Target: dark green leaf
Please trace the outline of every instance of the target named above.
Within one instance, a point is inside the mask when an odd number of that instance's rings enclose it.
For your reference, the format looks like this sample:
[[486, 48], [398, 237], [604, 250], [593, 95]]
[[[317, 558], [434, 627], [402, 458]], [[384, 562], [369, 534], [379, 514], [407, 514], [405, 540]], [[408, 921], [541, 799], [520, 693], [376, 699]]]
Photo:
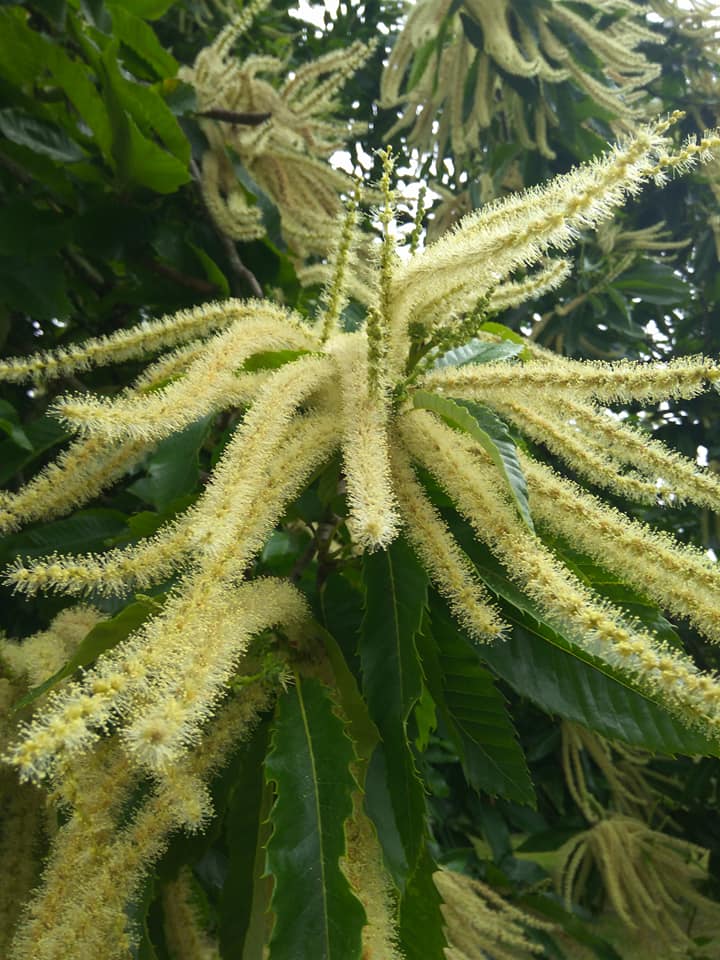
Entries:
[[424, 43], [416, 52], [413, 59], [406, 86], [406, 93], [410, 93], [420, 80], [425, 72], [428, 64], [437, 44], [437, 39], [434, 35]]
[[417, 390], [413, 395], [414, 407], [431, 410], [451, 426], [467, 433], [483, 447], [504, 477], [522, 518], [530, 530], [534, 529], [529, 506], [526, 480], [519, 461], [515, 444], [504, 422], [492, 411], [478, 403], [448, 398], [422, 390]]
[[[267, 885], [267, 880], [262, 878], [264, 863], [265, 822], [268, 810], [263, 810], [267, 793], [263, 773], [263, 765], [268, 743], [269, 726], [266, 721], [258, 729], [242, 753], [225, 820], [225, 831], [228, 856], [228, 870], [221, 893], [219, 938], [221, 955], [228, 960], [234, 960], [244, 955], [243, 948], [251, 926], [256, 906], [255, 900], [261, 886]], [[264, 902], [260, 912], [264, 927]]]
[[522, 749], [519, 743], [503, 697], [495, 687], [491, 674], [480, 665], [479, 650], [463, 637], [454, 623], [446, 606], [436, 595], [431, 595], [431, 622], [432, 636], [437, 643], [438, 665], [441, 672], [441, 703], [446, 725], [460, 757], [469, 783], [476, 789], [524, 804], [535, 805], [535, 793]]
[[0, 133], [8, 139], [17, 144], [49, 157], [57, 162], [74, 163], [86, 158], [85, 151], [59, 127], [17, 109], [7, 108], [0, 111]]
[[22, 426], [24, 431], [32, 446], [32, 452], [22, 450], [15, 444], [8, 441], [0, 441], [0, 483], [5, 483], [13, 477], [17, 472], [30, 464], [48, 450], [59, 444], [68, 437], [68, 433], [55, 419], [48, 417], [43, 417]]
[[400, 904], [399, 919], [400, 942], [405, 960], [444, 960], [447, 942], [443, 932], [444, 923], [440, 907], [442, 900], [432, 878], [437, 868], [427, 849], [424, 849], [414, 872], [409, 880]]
[[691, 293], [687, 281], [677, 275], [671, 266], [646, 259], [638, 263], [614, 281], [613, 286], [617, 289], [639, 297], [645, 302], [660, 305], [676, 305], [684, 303]]
[[411, 711], [421, 695], [422, 671], [415, 642], [427, 600], [427, 576], [405, 541], [399, 538], [388, 549], [365, 557], [363, 571], [365, 587], [365, 615], [362, 625], [359, 650], [362, 666], [364, 690], [371, 716], [380, 731], [386, 756], [389, 792], [409, 871], [414, 870], [421, 852], [425, 828], [425, 801], [423, 787], [418, 777], [408, 738], [407, 723]]
[[276, 916], [269, 948], [274, 960], [359, 960], [365, 913], [338, 864], [345, 851], [344, 823], [352, 812], [352, 795], [356, 785], [349, 769], [355, 754], [341, 720], [335, 715], [327, 689], [315, 679], [298, 679], [279, 702], [272, 737], [272, 745], [265, 764], [267, 780], [276, 784], [276, 799], [269, 818], [274, 830], [267, 847], [267, 868], [274, 880], [271, 908]]
[[93, 662], [103, 653], [111, 649], [124, 640], [141, 626], [149, 617], [158, 612], [159, 604], [158, 599], [140, 599], [126, 607], [119, 613], [110, 619], [96, 624], [80, 643], [75, 653], [62, 668], [40, 685], [32, 689], [16, 704], [15, 709], [19, 709], [30, 703], [81, 668]]
[[179, 433], [161, 442], [145, 464], [146, 475], [130, 485], [128, 490], [152, 505], [159, 511], [164, 511], [177, 499], [193, 492], [199, 483], [199, 451], [205, 440], [213, 417], [209, 416], [198, 421]]
[[61, 553], [84, 553], [94, 550], [100, 550], [110, 541], [122, 535], [126, 531], [127, 519], [123, 513], [109, 509], [98, 508], [80, 511], [69, 517], [34, 527], [12, 535], [0, 541], [0, 563], [5, 563], [17, 557], [38, 557], [54, 551]]

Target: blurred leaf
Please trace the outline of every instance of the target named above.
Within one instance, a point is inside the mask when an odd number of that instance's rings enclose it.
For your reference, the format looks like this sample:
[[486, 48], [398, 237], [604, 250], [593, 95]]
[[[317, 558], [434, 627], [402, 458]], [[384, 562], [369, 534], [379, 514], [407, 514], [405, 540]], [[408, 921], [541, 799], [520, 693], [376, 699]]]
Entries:
[[639, 297], [645, 302], [660, 305], [679, 305], [685, 303], [691, 293], [687, 281], [677, 275], [672, 267], [649, 259], [644, 259], [625, 272], [613, 282], [613, 286], [616, 290], [627, 291], [630, 295]]
[[352, 793], [357, 788], [349, 768], [355, 754], [341, 720], [335, 715], [327, 688], [314, 679], [298, 678], [278, 702], [271, 745], [265, 764], [266, 779], [276, 785], [276, 799], [269, 817], [274, 829], [267, 846], [267, 868], [274, 880], [271, 908], [276, 916], [269, 947], [274, 960], [298, 960], [298, 950], [321, 960], [360, 960], [361, 934], [366, 914], [341, 870], [338, 859], [345, 854], [344, 822], [352, 813]]
[[0, 133], [13, 142], [49, 157], [59, 162], [74, 163], [87, 157], [85, 151], [58, 126], [13, 108], [0, 109]]
[[426, 848], [422, 852], [416, 868], [408, 883], [400, 903], [399, 918], [400, 942], [405, 960], [444, 960], [447, 943], [444, 933], [444, 921], [441, 910], [441, 898], [432, 878], [437, 867]]
[[0, 399], [0, 430], [6, 433], [15, 445], [26, 451], [33, 452], [33, 446], [27, 435], [20, 425], [18, 415], [14, 407], [7, 401]]
[[50, 417], [43, 417], [23, 425], [24, 432], [32, 446], [32, 452], [27, 451], [8, 441], [0, 441], [0, 483], [7, 483], [17, 472], [30, 464], [50, 449], [68, 438], [68, 434], [65, 428], [56, 420]]
[[247, 372], [255, 372], [261, 370], [270, 370], [278, 368], [297, 359], [302, 356], [309, 355], [312, 351], [301, 349], [296, 350], [286, 349], [287, 350], [263, 351], [253, 354], [244, 361], [238, 371]]
[[113, 20], [113, 32], [119, 39], [141, 57], [155, 72], [161, 78], [174, 76], [178, 69], [178, 64], [174, 57], [164, 49], [151, 27], [128, 9], [128, 3], [108, 3], [108, 8]]

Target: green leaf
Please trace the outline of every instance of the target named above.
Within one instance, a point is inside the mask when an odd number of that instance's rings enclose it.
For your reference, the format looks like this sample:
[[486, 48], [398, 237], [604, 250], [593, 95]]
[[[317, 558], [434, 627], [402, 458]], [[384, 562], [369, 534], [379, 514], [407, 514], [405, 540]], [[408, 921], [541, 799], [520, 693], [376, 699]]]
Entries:
[[422, 390], [418, 390], [412, 395], [415, 408], [428, 409], [439, 416], [452, 427], [466, 432], [485, 449], [505, 479], [522, 518], [530, 530], [534, 528], [529, 506], [526, 480], [519, 461], [515, 444], [504, 422], [492, 411], [476, 403], [448, 398]]
[[292, 362], [302, 356], [310, 354], [312, 351], [301, 349], [296, 350], [288, 349], [273, 351], [261, 351], [253, 354], [244, 361], [239, 370], [243, 372], [255, 372], [261, 370], [267, 370], [276, 369], [288, 363]]
[[232, 149], [228, 148], [228, 152], [238, 181], [245, 191], [249, 201], [257, 205], [260, 209], [264, 225], [268, 238], [278, 251], [285, 251], [287, 247], [282, 234], [281, 219], [279, 209], [261, 187], [257, 184], [241, 161], [237, 154]]
[[269, 816], [274, 830], [267, 846], [267, 868], [274, 880], [271, 908], [276, 916], [269, 948], [274, 960], [360, 960], [361, 936], [365, 913], [340, 868], [339, 860], [345, 853], [344, 823], [352, 812], [352, 793], [357, 788], [349, 768], [355, 754], [341, 720], [335, 715], [328, 690], [318, 680], [296, 677], [296, 683], [279, 701], [272, 736], [272, 745], [265, 764], [267, 780], [276, 784], [276, 800]]
[[348, 666], [342, 651], [334, 637], [319, 624], [313, 624], [313, 629], [320, 634], [329, 660], [332, 667], [340, 703], [349, 725], [349, 729], [359, 759], [368, 762], [380, 738], [377, 728], [370, 717], [367, 706], [359, 691], [356, 681]]
[[0, 133], [12, 142], [62, 163], [74, 163], [86, 158], [86, 153], [62, 128], [17, 109], [7, 108], [0, 110]]
[[0, 563], [6, 563], [18, 556], [29, 557], [37, 557], [55, 551], [62, 553], [83, 553], [102, 549], [110, 541], [122, 535], [127, 529], [127, 517], [122, 513], [115, 510], [100, 508], [82, 510], [69, 517], [34, 527], [7, 537], [0, 542]]
[[33, 451], [26, 451], [9, 441], [0, 441], [0, 483], [5, 483], [13, 477], [17, 472], [30, 464], [48, 450], [59, 444], [69, 436], [66, 430], [54, 419], [50, 417], [43, 417], [22, 426], [25, 434], [31, 444]]
[[400, 904], [399, 917], [399, 930], [400, 942], [405, 960], [444, 960], [447, 942], [443, 932], [444, 921], [440, 908], [442, 900], [432, 878], [437, 867], [429, 853], [425, 847], [414, 872], [408, 883]]
[[488, 332], [500, 337], [504, 340], [520, 345], [525, 349], [527, 345], [526, 340], [524, 337], [503, 324], [493, 321], [486, 321], [478, 328], [482, 331]]
[[141, 19], [129, 10], [127, 3], [108, 3], [108, 9], [112, 16], [115, 35], [128, 47], [141, 57], [155, 72], [161, 78], [174, 76], [178, 69], [178, 64], [174, 57], [164, 49], [152, 28]]
[[140, 17], [150, 20], [155, 20], [160, 18], [177, 0], [123, 0], [123, 4], [127, 10]]
[[27, 452], [33, 452], [33, 446], [30, 440], [20, 424], [18, 415], [14, 407], [7, 401], [0, 399], [0, 429], [7, 434], [14, 444]]
[[427, 601], [427, 576], [404, 539], [398, 539], [385, 551], [379, 551], [364, 558], [365, 612], [361, 630], [359, 650], [363, 675], [363, 686], [370, 714], [380, 732], [386, 755], [389, 793], [409, 872], [414, 870], [422, 849], [425, 829], [425, 800], [423, 787], [417, 773], [408, 737], [407, 724], [410, 713], [420, 697], [422, 689], [422, 671], [415, 643]]
[[152, 615], [159, 611], [159, 599], [147, 599], [143, 598], [131, 603], [111, 619], [100, 622], [93, 627], [81, 642], [74, 654], [61, 669], [41, 684], [31, 690], [17, 702], [14, 709], [20, 709], [33, 701], [79, 669], [92, 663], [103, 653], [111, 649], [124, 640], [135, 631]]
[[264, 844], [266, 840], [266, 817], [269, 810], [263, 809], [269, 792], [264, 782], [263, 765], [268, 745], [269, 723], [261, 724], [249, 743], [244, 747], [225, 818], [225, 834], [228, 857], [228, 868], [220, 899], [219, 943], [222, 957], [230, 959], [244, 956], [243, 948], [253, 922], [253, 917], [258, 907], [264, 924], [265, 903], [255, 903], [262, 899], [259, 889], [268, 884], [267, 878], [262, 878], [265, 858]]
[[498, 598], [503, 618], [515, 626], [510, 636], [478, 648], [480, 654], [496, 673], [514, 689], [547, 712], [582, 724], [604, 736], [667, 755], [677, 754], [719, 756], [718, 745], [673, 718], [661, 704], [633, 685], [632, 681], [569, 641], [549, 624], [533, 602], [509, 580], [503, 568], [464, 526], [450, 520], [454, 534], [475, 564], [483, 580]]
[[686, 302], [690, 295], [690, 289], [686, 280], [676, 274], [671, 266], [644, 258], [612, 283], [614, 288], [642, 298], [644, 302], [659, 305], [678, 305]]
[[[437, 643], [437, 667], [441, 686], [439, 703], [448, 731], [460, 757], [468, 782], [477, 790], [525, 804], [535, 805], [535, 793], [523, 751], [519, 743], [503, 697], [496, 688], [492, 676], [480, 663], [480, 650], [474, 646], [460, 633], [443, 601], [436, 594], [431, 594], [430, 608], [432, 637]], [[429, 641], [426, 637], [423, 648], [423, 654]]]
[[485, 363], [499, 361], [513, 358], [522, 353], [525, 348], [522, 343], [518, 343], [508, 340], [498, 343], [483, 341], [473, 338], [465, 344], [450, 350], [435, 360], [434, 367], [439, 368], [450, 366], [461, 366], [471, 363]]
[[193, 492], [198, 486], [200, 477], [199, 466], [199, 452], [204, 442], [213, 418], [209, 416], [199, 420], [179, 433], [162, 441], [148, 459], [145, 466], [146, 475], [133, 483], [127, 488], [130, 492], [148, 502], [160, 512], [165, 511], [176, 500]]

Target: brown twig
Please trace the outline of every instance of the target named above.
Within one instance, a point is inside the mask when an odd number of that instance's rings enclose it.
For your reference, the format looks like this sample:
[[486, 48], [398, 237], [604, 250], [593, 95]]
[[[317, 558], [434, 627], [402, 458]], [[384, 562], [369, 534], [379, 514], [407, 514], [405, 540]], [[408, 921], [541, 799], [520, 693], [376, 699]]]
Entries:
[[205, 279], [190, 275], [187, 275], [168, 265], [152, 259], [143, 259], [142, 264], [154, 273], [166, 277], [179, 285], [195, 291], [204, 295], [217, 295], [219, 292], [217, 285]]

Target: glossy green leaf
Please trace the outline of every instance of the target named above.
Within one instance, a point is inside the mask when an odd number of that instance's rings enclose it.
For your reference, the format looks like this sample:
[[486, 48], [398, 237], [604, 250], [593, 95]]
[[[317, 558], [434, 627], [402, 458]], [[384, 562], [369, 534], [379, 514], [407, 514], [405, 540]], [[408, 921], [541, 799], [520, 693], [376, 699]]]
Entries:
[[437, 647], [437, 659], [439, 704], [450, 736], [458, 752], [468, 781], [475, 789], [524, 804], [535, 805], [535, 793], [523, 751], [520, 745], [503, 696], [496, 688], [492, 675], [481, 664], [479, 655], [482, 651], [461, 634], [443, 601], [433, 593], [430, 604], [430, 628]]
[[534, 528], [529, 506], [526, 480], [517, 453], [517, 449], [506, 425], [494, 412], [479, 404], [462, 400], [455, 400], [418, 389], [413, 395], [414, 407], [430, 410], [454, 428], [464, 431], [480, 444], [489, 455], [505, 480], [523, 520], [530, 529]]
[[19, 110], [11, 108], [0, 109], [0, 134], [16, 144], [26, 147], [34, 152], [42, 154], [57, 162], [76, 163], [86, 157], [85, 151], [60, 127]]
[[20, 424], [17, 412], [13, 406], [7, 401], [0, 399], [0, 430], [4, 432], [12, 441], [18, 447], [27, 452], [33, 452], [33, 447], [32, 443], [23, 429]]
[[269, 948], [273, 960], [360, 960], [361, 933], [366, 917], [338, 863], [345, 852], [344, 824], [352, 811], [352, 795], [357, 786], [349, 769], [355, 754], [342, 722], [335, 713], [328, 691], [318, 680], [296, 677], [296, 682], [279, 701], [265, 768], [267, 780], [275, 784], [276, 798], [269, 817], [274, 829], [267, 846], [267, 868], [274, 882], [271, 906], [275, 919]]
[[50, 417], [43, 417], [23, 425], [23, 432], [30, 442], [32, 450], [26, 450], [11, 441], [0, 441], [0, 483], [6, 483], [20, 470], [29, 465], [53, 447], [58, 445], [69, 436], [65, 428], [56, 420]]
[[477, 543], [466, 526], [451, 521], [454, 534], [475, 564], [482, 578], [499, 599], [502, 615], [514, 628], [510, 637], [478, 647], [479, 654], [510, 686], [548, 712], [580, 723], [606, 736], [664, 754], [720, 755], [718, 746], [672, 717], [662, 705], [604, 662], [590, 655], [567, 639], [550, 624], [532, 601], [508, 579], [502, 567], [482, 545]]
[[379, 551], [364, 557], [365, 613], [361, 630], [359, 650], [362, 667], [364, 691], [371, 717], [381, 733], [387, 764], [388, 788], [409, 871], [414, 870], [421, 852], [425, 828], [425, 805], [424, 790], [417, 773], [408, 737], [407, 724], [410, 713], [421, 695], [423, 674], [415, 642], [427, 601], [427, 576], [405, 541], [399, 538], [385, 551]]
[[480, 364], [516, 358], [523, 351], [524, 347], [521, 343], [516, 343], [508, 340], [498, 343], [484, 341], [474, 338], [465, 344], [450, 350], [435, 360], [434, 367], [439, 368], [450, 366], [461, 366], [472, 363]]
[[73, 655], [60, 670], [41, 684], [28, 692], [16, 705], [15, 709], [19, 709], [30, 703], [81, 668], [87, 666], [93, 662], [103, 653], [111, 649], [124, 640], [135, 631], [151, 616], [159, 611], [159, 600], [143, 599], [131, 603], [113, 617], [94, 626], [80, 643]]

